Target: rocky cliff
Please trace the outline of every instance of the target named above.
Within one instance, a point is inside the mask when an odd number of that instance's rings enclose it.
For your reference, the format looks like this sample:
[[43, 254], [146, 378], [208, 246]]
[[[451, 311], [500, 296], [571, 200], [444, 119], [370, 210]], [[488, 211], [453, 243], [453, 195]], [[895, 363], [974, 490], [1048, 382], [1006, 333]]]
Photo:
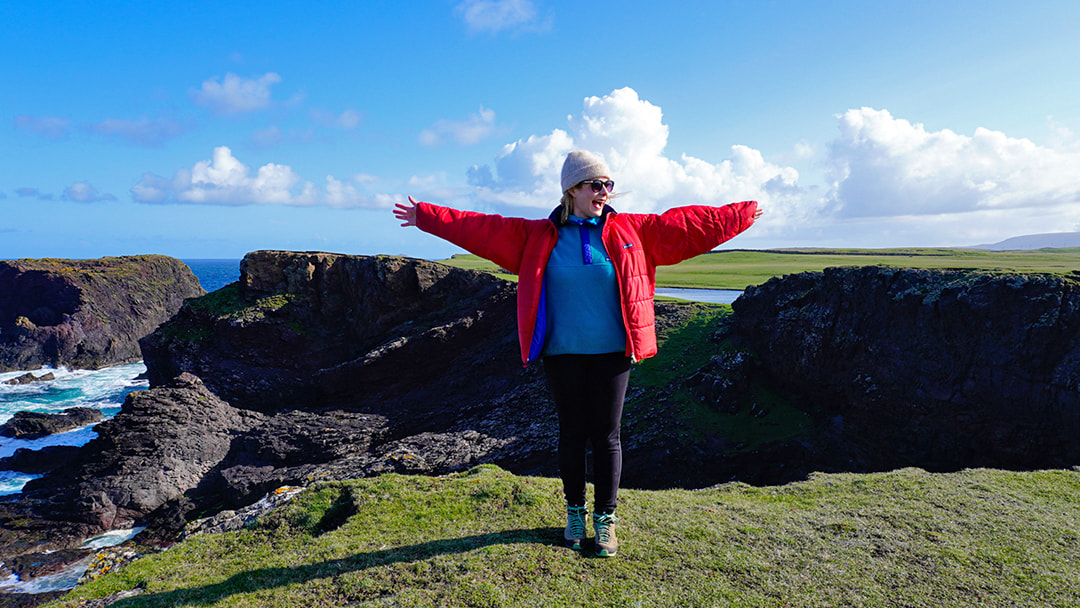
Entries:
[[495, 395], [502, 395], [526, 375], [517, 359], [514, 308], [515, 284], [483, 273], [469, 272], [430, 262], [394, 257], [345, 256], [323, 253], [260, 251], [247, 254], [241, 264], [241, 280], [185, 307], [176, 318], [141, 343], [152, 387], [166, 383], [182, 371], [201, 377], [208, 388], [234, 406], [266, 412], [284, 409], [340, 406], [387, 415], [399, 424], [420, 428], [432, 423], [431, 404], [440, 404], [439, 425]]
[[865, 267], [836, 269], [783, 277], [748, 289], [734, 305], [737, 335], [757, 356], [771, 384], [796, 396], [804, 410], [812, 411], [826, 435], [818, 444], [835, 457], [833, 465], [858, 472], [914, 465], [934, 470], [954, 470], [965, 467], [1039, 468], [1080, 464], [1080, 283], [1075, 276], [1026, 275]]
[[[141, 342], [152, 388], [130, 395], [118, 416], [97, 426], [98, 438], [74, 452], [41, 455], [67, 463], [28, 484], [20, 498], [0, 498], [0, 559], [17, 564], [45, 555], [70, 556], [83, 537], [101, 530], [139, 524], [151, 527], [142, 537], [168, 543], [192, 518], [250, 504], [277, 488], [397, 472], [440, 474], [490, 462], [519, 474], [555, 475], [556, 421], [539, 365], [521, 368], [516, 341], [515, 284], [489, 275], [406, 258], [262, 251], [244, 257], [239, 282], [185, 304], [175, 317]], [[1080, 290], [1072, 278], [851, 267], [789, 276], [749, 289], [734, 305], [735, 315], [704, 305], [657, 303], [657, 317], [663, 341], [659, 356], [634, 367], [624, 420], [624, 485], [643, 488], [698, 487], [734, 480], [768, 484], [794, 480], [816, 470], [862, 471], [912, 465], [928, 468], [1072, 466], [1080, 461], [1074, 439], [1080, 429]]]
[[0, 371], [35, 369], [44, 365], [93, 369], [141, 358], [138, 339], [149, 334], [178, 311], [184, 299], [205, 293], [188, 267], [178, 260], [157, 254], [87, 260], [26, 259], [0, 262]]

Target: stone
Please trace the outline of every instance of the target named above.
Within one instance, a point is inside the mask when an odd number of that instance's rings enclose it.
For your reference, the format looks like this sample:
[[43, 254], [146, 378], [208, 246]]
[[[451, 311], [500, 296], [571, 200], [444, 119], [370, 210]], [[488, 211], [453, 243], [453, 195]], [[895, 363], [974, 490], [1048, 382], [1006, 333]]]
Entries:
[[41, 438], [50, 435], [64, 432], [99, 422], [103, 417], [102, 412], [98, 409], [86, 407], [73, 407], [58, 413], [48, 413], [25, 411], [16, 412], [8, 421], [0, 426], [0, 436], [29, 440]]
[[[4, 384], [9, 385], [21, 385], [39, 382], [47, 382], [55, 379], [55, 374], [52, 372], [48, 372], [39, 376], [35, 376], [32, 372], [28, 372], [17, 377], [5, 381]], [[17, 321], [17, 326], [19, 321], [25, 320], [25, 317], [20, 317]]]

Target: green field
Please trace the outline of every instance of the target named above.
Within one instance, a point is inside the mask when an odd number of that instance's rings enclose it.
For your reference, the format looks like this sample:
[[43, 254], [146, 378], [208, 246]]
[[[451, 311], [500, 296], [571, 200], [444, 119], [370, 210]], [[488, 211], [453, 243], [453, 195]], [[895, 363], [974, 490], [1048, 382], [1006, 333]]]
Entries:
[[[796, 249], [774, 250], [730, 250], [711, 252], [672, 266], [659, 267], [657, 271], [657, 283], [659, 287], [738, 289], [762, 283], [771, 278], [806, 271], [819, 271], [828, 267], [878, 265], [910, 268], [983, 270], [1022, 273], [1041, 273], [1066, 274], [1080, 270], [1080, 248], [1001, 251], [962, 249], [911, 248], [907, 249]], [[464, 268], [500, 272], [496, 265], [472, 255], [456, 255], [442, 263]], [[499, 275], [510, 280], [516, 277], [501, 271]]]

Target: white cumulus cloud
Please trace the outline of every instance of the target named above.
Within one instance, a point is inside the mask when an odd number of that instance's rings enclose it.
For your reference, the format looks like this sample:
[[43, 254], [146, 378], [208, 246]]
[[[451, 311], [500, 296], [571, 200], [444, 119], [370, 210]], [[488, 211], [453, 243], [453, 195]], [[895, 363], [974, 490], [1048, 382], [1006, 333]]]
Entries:
[[253, 171], [234, 157], [229, 147], [221, 146], [214, 149], [211, 159], [197, 162], [191, 169], [179, 169], [170, 180], [151, 174], [145, 174], [138, 184], [132, 188], [132, 194], [136, 201], [147, 203], [192, 203], [226, 205], [266, 204], [307, 205], [315, 204], [318, 199], [317, 188], [310, 182], [304, 182], [286, 165], [269, 163]]
[[551, 209], [560, 197], [559, 177], [563, 160], [571, 149], [589, 149], [610, 165], [619, 195], [611, 204], [620, 211], [657, 212], [685, 203], [717, 205], [740, 200], [758, 200], [767, 212], [748, 237], [777, 245], [887, 247], [991, 243], [1015, 235], [1074, 230], [1080, 219], [1080, 146], [1070, 130], [1057, 129], [1052, 147], [981, 127], [968, 136], [946, 129], [931, 132], [922, 125], [893, 117], [887, 110], [852, 109], [837, 117], [839, 134], [826, 143], [799, 141], [784, 158], [807, 161], [822, 172], [809, 181], [793, 167], [765, 157], [759, 150], [741, 143], [720, 148], [706, 159], [667, 151], [669, 128], [659, 107], [641, 98], [632, 88], [622, 88], [603, 96], [585, 98], [581, 112], [567, 117], [567, 128], [525, 138], [504, 146], [491, 165], [473, 165], [466, 173], [476, 207], [535, 217], [538, 209]]
[[611, 168], [619, 196], [612, 204], [621, 211], [654, 212], [685, 204], [721, 204], [743, 200], [758, 200], [784, 212], [773, 214], [774, 223], [795, 222], [808, 211], [799, 207], [800, 192], [798, 171], [767, 162], [757, 150], [739, 144], [716, 152], [724, 158], [711, 161], [684, 155], [674, 159], [665, 155], [669, 132], [660, 108], [642, 99], [632, 88], [622, 88], [602, 97], [589, 97], [584, 100], [582, 113], [567, 117], [569, 130], [555, 129], [548, 135], [530, 137], [505, 146], [495, 160], [494, 172], [487, 166], [476, 166], [469, 170], [470, 184], [477, 187], [477, 198], [490, 203], [545, 208], [555, 206], [561, 195], [560, 180], [561, 167], [567, 153], [575, 149], [590, 150], [603, 158]]
[[840, 215], [846, 217], [868, 217], [904, 214], [941, 214], [993, 209], [1051, 207], [1080, 202], [1080, 154], [1039, 146], [1027, 139], [1009, 137], [1003, 133], [979, 127], [971, 137], [946, 129], [930, 132], [922, 125], [895, 118], [888, 111], [862, 108], [849, 110], [839, 118], [840, 136], [831, 143], [829, 160], [834, 187], [831, 197]]
[[331, 175], [326, 175], [326, 184], [323, 190], [310, 181], [304, 180], [287, 165], [268, 163], [254, 170], [237, 159], [228, 147], [220, 146], [213, 149], [212, 159], [196, 162], [190, 169], [183, 168], [175, 172], [172, 178], [166, 178], [147, 172], [131, 190], [133, 198], [138, 202], [154, 204], [201, 204], [235, 206], [244, 205], [269, 205], [355, 207], [389, 208], [405, 196], [368, 193], [365, 188], [378, 180], [372, 176], [360, 172], [347, 180], [340, 180]]
[[889, 245], [966, 245], [996, 242], [1012, 236], [1073, 230], [1080, 218], [1080, 150], [1071, 141], [1052, 148], [981, 127], [968, 136], [947, 129], [928, 131], [924, 125], [893, 117], [887, 110], [851, 109], [838, 117], [839, 135], [828, 145], [827, 173], [830, 186], [817, 224], [831, 234], [843, 229]]
[[281, 78], [277, 73], [269, 72], [257, 78], [244, 78], [230, 72], [220, 81], [215, 77], [203, 82], [201, 88], [192, 92], [192, 98], [195, 103], [206, 107], [216, 114], [223, 115], [239, 115], [268, 107], [271, 102], [271, 87], [281, 82]]

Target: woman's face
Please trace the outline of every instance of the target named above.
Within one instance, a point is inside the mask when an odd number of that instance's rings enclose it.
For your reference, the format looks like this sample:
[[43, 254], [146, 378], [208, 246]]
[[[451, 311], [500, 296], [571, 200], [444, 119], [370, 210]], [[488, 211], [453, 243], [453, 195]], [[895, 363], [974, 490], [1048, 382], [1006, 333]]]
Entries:
[[610, 189], [605, 185], [594, 184], [597, 181], [611, 183], [610, 178], [606, 176], [602, 176], [580, 183], [569, 191], [573, 199], [573, 215], [585, 219], [601, 217], [604, 206], [609, 199]]

